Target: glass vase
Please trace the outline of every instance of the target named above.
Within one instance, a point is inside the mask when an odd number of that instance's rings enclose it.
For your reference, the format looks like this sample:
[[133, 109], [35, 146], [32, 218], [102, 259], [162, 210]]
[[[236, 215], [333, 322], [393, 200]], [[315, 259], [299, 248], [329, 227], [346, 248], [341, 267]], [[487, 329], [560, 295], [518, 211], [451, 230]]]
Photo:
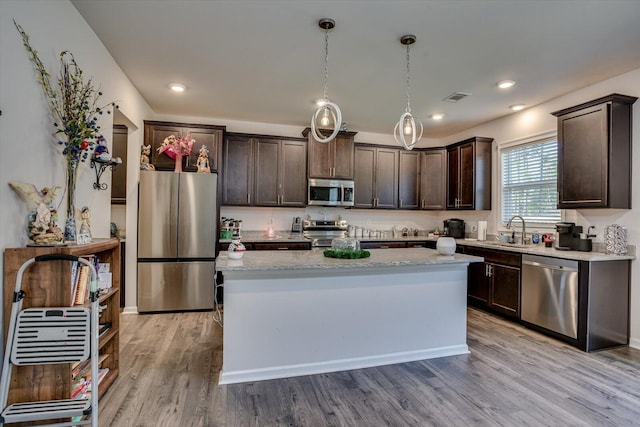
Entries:
[[75, 197], [78, 165], [78, 161], [74, 159], [69, 159], [68, 162], [66, 172], [66, 187], [67, 205], [66, 220], [64, 230], [64, 241], [75, 242], [77, 237], [77, 232], [75, 214]]
[[181, 154], [176, 154], [175, 159], [175, 165], [174, 172], [182, 172], [182, 163], [183, 155]]

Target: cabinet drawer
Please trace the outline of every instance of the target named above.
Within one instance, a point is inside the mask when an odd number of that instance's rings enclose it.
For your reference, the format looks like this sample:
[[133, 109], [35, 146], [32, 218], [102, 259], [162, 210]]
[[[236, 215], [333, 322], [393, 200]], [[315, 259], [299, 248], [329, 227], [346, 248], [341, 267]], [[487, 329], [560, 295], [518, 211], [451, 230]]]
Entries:
[[521, 255], [522, 254], [485, 248], [466, 246], [464, 248], [464, 253], [468, 255], [472, 255], [484, 257], [485, 262], [495, 263], [520, 268], [521, 264]]
[[310, 250], [311, 246], [310, 242], [294, 242], [296, 243], [288, 242], [267, 242], [263, 243], [253, 243], [253, 250]]
[[408, 241], [406, 244], [407, 248], [423, 247], [426, 248], [432, 249], [436, 249], [436, 241]]
[[361, 249], [379, 249], [400, 248], [406, 248], [406, 242], [390, 241], [361, 241], [360, 245]]

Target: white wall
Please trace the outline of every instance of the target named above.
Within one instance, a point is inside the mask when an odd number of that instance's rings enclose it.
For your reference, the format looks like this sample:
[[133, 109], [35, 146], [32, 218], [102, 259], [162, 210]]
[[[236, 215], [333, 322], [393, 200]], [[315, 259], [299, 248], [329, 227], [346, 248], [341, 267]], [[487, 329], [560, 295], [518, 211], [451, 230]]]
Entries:
[[[35, 184], [38, 188], [57, 184], [64, 188], [64, 160], [56, 145], [47, 101], [36, 78], [36, 73], [12, 21], [16, 20], [31, 37], [30, 41], [54, 80], [59, 72], [58, 54], [65, 49], [71, 51], [86, 76], [101, 86], [105, 103], [114, 100], [120, 107], [121, 117], [130, 124], [129, 143], [131, 155], [128, 161], [136, 175], [140, 144], [143, 140], [143, 120], [153, 116], [152, 110], [130, 82], [92, 30], [68, 0], [1, 0], [0, 5], [0, 87], [2, 115], [0, 121], [0, 216], [2, 225], [0, 239], [1, 249], [24, 246], [27, 242], [26, 227], [26, 209], [22, 201], [6, 183], [13, 181], [22, 181]], [[86, 163], [80, 165], [77, 186], [76, 207], [89, 206], [92, 212], [91, 226], [93, 237], [109, 237], [110, 209], [110, 191], [97, 191], [92, 188], [96, 173]], [[131, 259], [127, 263], [127, 305], [135, 305], [135, 250], [130, 250]], [[127, 186], [127, 196], [133, 210], [137, 201], [137, 181], [130, 179]], [[113, 115], [104, 115], [99, 124], [110, 143]], [[66, 201], [62, 201], [60, 223], [65, 224]], [[135, 247], [135, 235], [128, 241]], [[105, 172], [105, 179], [110, 180], [109, 172]], [[57, 196], [62, 200], [62, 189]]]

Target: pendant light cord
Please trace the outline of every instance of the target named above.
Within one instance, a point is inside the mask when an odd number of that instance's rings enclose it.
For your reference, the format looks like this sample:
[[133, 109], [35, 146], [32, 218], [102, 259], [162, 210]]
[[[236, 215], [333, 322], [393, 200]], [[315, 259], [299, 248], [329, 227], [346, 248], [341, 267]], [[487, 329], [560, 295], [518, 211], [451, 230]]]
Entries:
[[410, 113], [411, 112], [410, 101], [410, 46], [408, 43], [406, 47], [407, 51], [406, 55], [406, 59], [407, 67], [406, 65], [407, 75], [407, 79], [406, 77], [407, 85], [407, 103], [406, 112]]
[[325, 55], [324, 62], [325, 60], [324, 77], [324, 101], [328, 100], [328, 38], [329, 28], [325, 29]]

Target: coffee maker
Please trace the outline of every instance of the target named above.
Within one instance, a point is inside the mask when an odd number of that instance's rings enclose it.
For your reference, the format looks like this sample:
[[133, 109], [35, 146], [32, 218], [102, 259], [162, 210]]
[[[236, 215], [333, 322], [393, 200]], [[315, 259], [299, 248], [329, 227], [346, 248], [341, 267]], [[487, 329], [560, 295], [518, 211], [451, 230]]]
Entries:
[[444, 235], [455, 238], [465, 238], [465, 225], [464, 220], [458, 219], [452, 218], [454, 219], [443, 220], [444, 230]]
[[558, 250], [579, 250], [580, 244], [580, 234], [583, 230], [582, 226], [576, 226], [575, 223], [567, 222], [557, 223], [555, 226], [556, 230], [558, 233], [558, 242], [555, 248]]

